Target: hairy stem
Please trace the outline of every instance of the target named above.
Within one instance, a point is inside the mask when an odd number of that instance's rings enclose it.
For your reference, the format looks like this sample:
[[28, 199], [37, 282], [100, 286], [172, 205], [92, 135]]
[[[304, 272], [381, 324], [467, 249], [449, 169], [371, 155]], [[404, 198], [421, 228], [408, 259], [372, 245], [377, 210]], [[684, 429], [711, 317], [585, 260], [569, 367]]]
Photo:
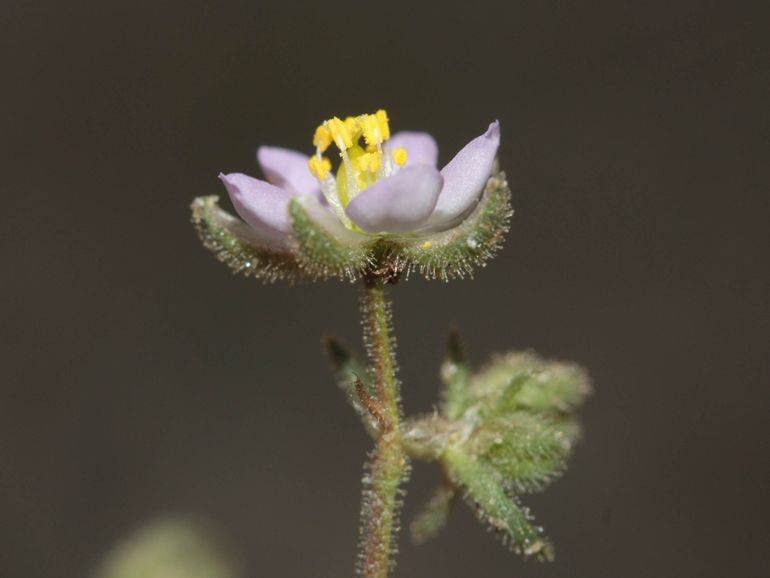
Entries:
[[376, 446], [371, 453], [364, 479], [359, 561], [358, 572], [365, 578], [386, 578], [393, 563], [398, 525], [398, 514], [400, 485], [407, 473], [408, 462], [400, 441], [401, 419], [399, 385], [396, 375], [396, 365], [394, 355], [394, 343], [391, 333], [391, 312], [384, 280], [380, 278], [367, 279], [362, 300], [362, 310], [365, 341], [373, 375], [376, 381], [376, 399], [371, 402], [376, 403], [379, 425]]

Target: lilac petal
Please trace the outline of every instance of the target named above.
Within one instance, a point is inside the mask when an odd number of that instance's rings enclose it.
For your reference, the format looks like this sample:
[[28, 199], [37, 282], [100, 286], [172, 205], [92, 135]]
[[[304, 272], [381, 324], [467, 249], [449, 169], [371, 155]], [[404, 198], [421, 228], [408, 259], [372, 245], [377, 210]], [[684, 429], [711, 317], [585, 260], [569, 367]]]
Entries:
[[433, 213], [427, 223], [428, 227], [437, 227], [450, 224], [468, 210], [482, 192], [490, 175], [492, 167], [500, 142], [500, 132], [499, 121], [490, 124], [486, 133], [470, 141], [441, 171], [444, 181], [444, 186]]
[[406, 167], [393, 176], [379, 181], [352, 199], [346, 208], [346, 214], [353, 222], [367, 232], [403, 233], [411, 231], [423, 224], [433, 211], [442, 187], [443, 180], [437, 169], [421, 165]]
[[438, 146], [435, 140], [430, 134], [423, 132], [419, 132], [401, 131], [393, 135], [389, 142], [391, 151], [401, 148], [405, 149], [407, 153], [407, 159], [406, 166], [417, 165], [426, 165], [436, 168], [438, 160]]
[[288, 212], [288, 203], [292, 195], [287, 191], [268, 183], [243, 174], [233, 173], [225, 175], [221, 173], [219, 177], [223, 183], [237, 212], [251, 228], [271, 246], [279, 247], [286, 245], [291, 227]]
[[310, 157], [299, 152], [278, 147], [261, 146], [257, 151], [257, 159], [268, 181], [277, 186], [288, 190], [296, 194], [317, 194], [320, 189], [319, 182], [311, 175], [308, 165]]

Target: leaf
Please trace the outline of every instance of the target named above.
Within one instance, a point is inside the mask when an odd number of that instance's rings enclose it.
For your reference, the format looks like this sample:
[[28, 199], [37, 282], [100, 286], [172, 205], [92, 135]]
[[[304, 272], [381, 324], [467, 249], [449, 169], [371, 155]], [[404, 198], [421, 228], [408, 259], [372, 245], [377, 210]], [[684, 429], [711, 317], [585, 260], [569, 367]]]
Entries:
[[473, 376], [470, 387], [474, 398], [484, 406], [484, 411], [489, 415], [500, 415], [512, 411], [523, 410], [560, 416], [572, 411], [581, 404], [590, 391], [590, 382], [584, 370], [575, 364], [561, 362], [547, 361], [530, 352], [494, 356], [491, 362], [481, 371]]
[[494, 403], [489, 403], [485, 405], [484, 410], [485, 417], [493, 417], [508, 414], [515, 411], [521, 407], [519, 400], [519, 395], [523, 387], [534, 377], [532, 371], [524, 370], [511, 376], [508, 382], [502, 389], [499, 395], [494, 399]]
[[411, 271], [417, 271], [428, 279], [440, 279], [444, 281], [472, 276], [474, 269], [483, 266], [501, 247], [513, 212], [510, 202], [510, 191], [504, 172], [498, 172], [490, 177], [478, 203], [468, 216], [457, 226], [446, 231], [426, 236], [397, 239], [396, 257], [402, 262], [408, 276]]
[[326, 337], [324, 341], [324, 347], [329, 357], [335, 371], [335, 376], [339, 387], [345, 392], [346, 396], [357, 413], [361, 418], [370, 434], [374, 434], [377, 430], [376, 424], [372, 419], [370, 412], [364, 407], [356, 390], [356, 382], [359, 378], [367, 393], [373, 398], [377, 395], [375, 383], [365, 366], [343, 345], [332, 337]]
[[451, 451], [446, 454], [448, 474], [453, 483], [461, 489], [465, 498], [474, 508], [477, 515], [481, 521], [486, 523], [500, 535], [503, 541], [516, 552], [526, 557], [532, 556], [542, 560], [551, 560], [553, 556], [553, 549], [549, 542], [542, 535], [542, 529], [532, 525], [528, 510], [520, 505], [518, 501], [508, 495], [501, 474], [489, 464], [471, 457], [460, 451]]
[[445, 386], [442, 392], [444, 414], [451, 419], [457, 419], [462, 415], [469, 405], [469, 395], [468, 388], [470, 376], [470, 369], [462, 347], [458, 332], [454, 329], [449, 332], [446, 345], [446, 356], [441, 368], [440, 374]]
[[542, 412], [555, 410], [559, 412], [570, 412], [580, 405], [591, 391], [590, 383], [587, 373], [580, 367], [572, 363], [556, 362], [551, 362], [543, 365], [540, 371], [522, 389], [518, 397], [521, 406], [536, 411]]
[[457, 494], [457, 490], [451, 482], [444, 480], [436, 489], [433, 495], [418, 514], [410, 525], [410, 532], [412, 540], [415, 544], [421, 544], [427, 541], [436, 535], [445, 525]]
[[563, 472], [571, 447], [570, 439], [560, 428], [546, 419], [525, 412], [518, 412], [509, 416], [485, 423], [468, 443], [468, 451], [492, 465], [501, 475], [505, 487], [516, 493], [538, 491], [544, 488], [548, 482]]
[[268, 282], [280, 280], [296, 281], [306, 277], [294, 256], [288, 251], [279, 251], [262, 246], [252, 230], [244, 223], [219, 207], [217, 196], [197, 197], [192, 204], [192, 221], [204, 246], [214, 253], [217, 259], [227, 265], [233, 272]]

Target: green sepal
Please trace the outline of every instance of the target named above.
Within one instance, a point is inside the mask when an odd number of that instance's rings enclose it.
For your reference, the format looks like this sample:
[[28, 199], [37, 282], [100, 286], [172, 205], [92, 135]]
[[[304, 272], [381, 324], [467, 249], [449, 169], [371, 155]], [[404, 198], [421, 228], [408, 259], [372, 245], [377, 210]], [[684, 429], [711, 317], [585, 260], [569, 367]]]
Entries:
[[410, 525], [410, 532], [413, 543], [422, 544], [435, 536], [445, 525], [457, 495], [457, 488], [448, 480], [444, 480], [435, 490], [432, 496], [417, 515]]
[[192, 221], [204, 246], [215, 254], [217, 259], [227, 265], [233, 272], [268, 282], [279, 280], [297, 281], [305, 276], [296, 259], [289, 251], [278, 251], [261, 245], [254, 232], [244, 223], [219, 207], [217, 196], [197, 197], [192, 204]]
[[356, 380], [360, 380], [368, 394], [372, 397], [377, 396], [375, 383], [366, 367], [342, 344], [332, 337], [325, 337], [324, 342], [324, 347], [335, 371], [335, 376], [338, 385], [343, 391], [356, 412], [361, 418], [368, 432], [373, 435], [377, 432], [377, 425], [373, 420], [371, 415], [362, 404], [359, 396], [356, 391]]
[[501, 247], [507, 232], [512, 214], [510, 190], [504, 172], [497, 172], [490, 177], [478, 203], [468, 216], [456, 226], [445, 231], [413, 238], [398, 238], [394, 249], [394, 258], [401, 262], [401, 267], [408, 274], [413, 271], [417, 271], [428, 279], [440, 279], [444, 281], [472, 276], [474, 269], [484, 265]]
[[542, 529], [533, 525], [528, 509], [520, 505], [516, 498], [510, 496], [506, 490], [505, 481], [501, 473], [489, 464], [459, 451], [449, 451], [446, 455], [446, 471], [451, 480], [462, 492], [464, 497], [474, 509], [479, 519], [496, 531], [506, 545], [521, 555], [549, 561], [553, 559], [553, 547], [542, 534]]
[[336, 278], [354, 281], [360, 278], [371, 264], [371, 246], [372, 240], [365, 236], [346, 229], [328, 210], [320, 206], [315, 199], [308, 197], [293, 197], [289, 204], [289, 211], [294, 232], [295, 252], [303, 270], [308, 276], [317, 279]]

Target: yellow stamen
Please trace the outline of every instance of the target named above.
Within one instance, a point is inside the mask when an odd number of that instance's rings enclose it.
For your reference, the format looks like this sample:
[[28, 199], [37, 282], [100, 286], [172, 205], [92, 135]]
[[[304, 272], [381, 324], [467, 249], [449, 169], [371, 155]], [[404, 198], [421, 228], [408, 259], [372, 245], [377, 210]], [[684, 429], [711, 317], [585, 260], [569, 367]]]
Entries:
[[357, 142], [360, 138], [362, 134], [362, 129], [361, 125], [359, 121], [356, 117], [347, 117], [344, 122], [345, 125], [351, 136], [352, 141]]
[[319, 125], [316, 130], [313, 139], [313, 145], [321, 152], [325, 152], [328, 148], [332, 142], [332, 137], [331, 133], [328, 128], [324, 125]]
[[385, 109], [381, 109], [376, 112], [376, 117], [378, 122], [380, 126], [380, 134], [383, 141], [390, 139], [389, 119]]
[[381, 168], [382, 164], [381, 158], [379, 154], [370, 152], [362, 154], [358, 160], [358, 166], [360, 170], [372, 173], [376, 173]]
[[331, 163], [327, 157], [312, 156], [309, 162], [309, 168], [314, 177], [320, 180], [324, 180], [332, 167]]
[[397, 165], [402, 166], [407, 162], [407, 151], [403, 148], [398, 148], [393, 151], [392, 154], [394, 160]]
[[362, 121], [363, 136], [367, 145], [370, 147], [378, 145], [383, 141], [380, 124], [376, 116], [377, 115], [365, 115], [361, 117]]
[[349, 130], [344, 122], [338, 118], [334, 117], [325, 123], [329, 131], [334, 142], [341, 151], [345, 151], [353, 145], [353, 141]]
[[[342, 209], [356, 196], [382, 178], [391, 176], [394, 165], [404, 166], [407, 157], [405, 149], [398, 149], [390, 153], [383, 143], [390, 138], [389, 118], [385, 110], [379, 109], [375, 113], [343, 118], [334, 117], [326, 121], [316, 129], [313, 138], [316, 154], [308, 163], [311, 174], [320, 181], [325, 193], [337, 198], [334, 206]], [[333, 143], [338, 147], [341, 161], [334, 174], [330, 160], [320, 155]], [[334, 183], [329, 182], [333, 176]]]

